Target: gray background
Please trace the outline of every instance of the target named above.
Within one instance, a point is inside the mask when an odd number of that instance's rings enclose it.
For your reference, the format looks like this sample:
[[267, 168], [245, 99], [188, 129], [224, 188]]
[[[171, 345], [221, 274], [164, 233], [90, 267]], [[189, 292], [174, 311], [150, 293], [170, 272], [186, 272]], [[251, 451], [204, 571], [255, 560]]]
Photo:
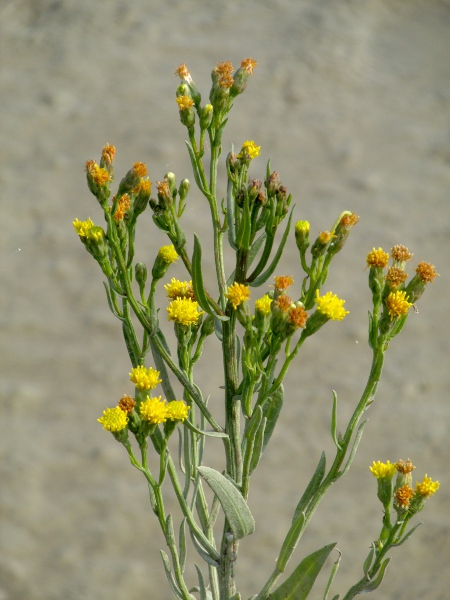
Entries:
[[[362, 216], [344, 251], [336, 259], [327, 287], [345, 299], [350, 315], [341, 323], [331, 323], [309, 342], [287, 378], [288, 397], [280, 425], [255, 479], [248, 503], [257, 518], [257, 532], [242, 543], [238, 582], [245, 598], [259, 590], [271, 569], [296, 503], [322, 451], [332, 455], [329, 427], [332, 388], [338, 391], [340, 423], [345, 423], [364, 386], [371, 356], [366, 343], [367, 311], [371, 306], [364, 257], [372, 247], [406, 244], [418, 260], [433, 262], [441, 276], [428, 289], [401, 335], [392, 343], [376, 403], [370, 408], [370, 420], [352, 471], [334, 487], [317, 512], [296, 557], [336, 540], [344, 558], [333, 591], [343, 593], [361, 574], [361, 565], [382, 518], [374, 480], [367, 468], [372, 460], [413, 459], [420, 479], [426, 472], [442, 484], [421, 515], [424, 524], [409, 542], [395, 553], [384, 586], [372, 597], [388, 599], [447, 599], [450, 585], [449, 555], [448, 400], [449, 301], [450, 3], [445, 1], [390, 0], [138, 1], [1, 0], [0, 5], [0, 184], [2, 220], [1, 248], [1, 510], [0, 600], [126, 600], [171, 598], [157, 550], [164, 544], [148, 505], [145, 482], [130, 466], [123, 450], [95, 421], [104, 408], [132, 389], [128, 380], [129, 366], [119, 327], [107, 308], [98, 267], [82, 247], [70, 224], [75, 218], [101, 220], [100, 210], [85, 186], [84, 161], [98, 159], [104, 142], [116, 144], [118, 177], [137, 160], [147, 162], [153, 183], [168, 170], [192, 178], [175, 100], [174, 68], [185, 61], [206, 98], [210, 71], [218, 61], [253, 57], [260, 63], [246, 93], [237, 99], [224, 142], [225, 149], [251, 138], [262, 146], [261, 156], [252, 166], [253, 176], [263, 178], [268, 157], [295, 198], [295, 219], [309, 219], [313, 234], [329, 228], [344, 208]], [[184, 218], [190, 249], [194, 230], [205, 239], [206, 280], [211, 281], [210, 231], [204, 199], [192, 191]], [[197, 376], [220, 419], [220, 358], [211, 339]], [[142, 216], [137, 258], [151, 263], [161, 243], [148, 213]], [[293, 274], [299, 285], [301, 276], [293, 238], [279, 272]], [[221, 444], [212, 442], [208, 447], [218, 458]], [[184, 276], [179, 267], [171, 275]]]

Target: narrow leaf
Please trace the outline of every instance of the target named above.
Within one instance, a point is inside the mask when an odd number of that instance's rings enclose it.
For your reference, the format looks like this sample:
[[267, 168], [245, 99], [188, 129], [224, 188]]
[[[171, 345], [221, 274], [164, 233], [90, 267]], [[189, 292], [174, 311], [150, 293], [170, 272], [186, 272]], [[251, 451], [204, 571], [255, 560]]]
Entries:
[[237, 235], [236, 244], [238, 248], [247, 251], [250, 249], [251, 228], [251, 210], [250, 210], [248, 194], [245, 193], [244, 203], [242, 213], [242, 219], [241, 219], [239, 231]]
[[186, 518], [183, 519], [180, 525], [179, 536], [179, 555], [180, 569], [183, 574], [186, 562], [187, 551], [186, 534]]
[[223, 320], [228, 320], [228, 317], [216, 314], [212, 309], [205, 291], [203, 281], [202, 264], [201, 266], [202, 254], [201, 245], [198, 236], [194, 233], [194, 248], [192, 262], [192, 279], [195, 298], [204, 311], [218, 319]]
[[219, 499], [235, 539], [240, 539], [254, 532], [255, 526], [254, 519], [247, 504], [239, 490], [229, 480], [216, 470], [203, 466], [197, 469], [200, 474]]
[[200, 569], [196, 564], [195, 567], [197, 571], [199, 582], [199, 588], [200, 600], [212, 600], [212, 596], [210, 592], [206, 589], [206, 587], [203, 575]]
[[371, 548], [367, 557], [364, 562], [363, 567], [363, 571], [366, 578], [368, 578], [368, 572], [372, 564], [375, 552], [375, 545], [376, 544], [372, 543]]
[[341, 552], [337, 549], [336, 549], [339, 554], [338, 557], [333, 566], [330, 575], [325, 591], [323, 600], [327, 600], [329, 591], [339, 568], [341, 557]]
[[202, 193], [206, 196], [208, 195], [202, 183], [200, 175], [197, 164], [197, 159], [194, 151], [190, 142], [186, 141], [185, 142], [187, 146], [192, 166], [195, 180], [197, 185]]
[[422, 524], [423, 523], [419, 523], [411, 529], [400, 541], [394, 544], [392, 544], [393, 547], [397, 547], [401, 545], [406, 542], [409, 538]]
[[288, 562], [303, 532], [305, 524], [305, 514], [303, 511], [293, 522], [283, 543], [276, 565], [277, 570], [282, 573], [285, 569]]
[[349, 469], [352, 463], [362, 436], [364, 428], [368, 420], [364, 420], [360, 425], [357, 431], [355, 439], [347, 462], [340, 476], [345, 475]]
[[264, 435], [263, 446], [262, 451], [264, 451], [269, 442], [274, 430], [282, 408], [284, 400], [284, 389], [281, 384], [278, 390], [263, 404], [263, 414], [267, 421], [265, 428]]
[[176, 583], [170, 567], [170, 563], [167, 554], [162, 550], [160, 550], [161, 558], [162, 556], [163, 563], [167, 578], [169, 582], [171, 588], [177, 598], [183, 600], [183, 596]]
[[228, 434], [227, 434], [223, 432], [217, 432], [212, 430], [210, 431], [201, 430], [194, 426], [190, 421], [186, 419], [184, 422], [184, 426], [185, 426], [192, 431], [203, 436], [212, 437], [225, 438], [229, 438]]
[[386, 570], [391, 558], [387, 558], [382, 564], [379, 571], [377, 576], [369, 582], [364, 589], [363, 592], [366, 593], [376, 590], [380, 585], [384, 578]]
[[219, 563], [211, 557], [209, 553], [205, 550], [198, 540], [193, 534], [191, 529], [189, 529], [191, 539], [196, 550], [203, 560], [209, 564], [217, 568], [219, 565]]
[[343, 450], [339, 442], [337, 434], [337, 393], [332, 389], [333, 395], [333, 404], [332, 411], [331, 428], [331, 432], [332, 438], [338, 450]]
[[258, 287], [265, 283], [275, 270], [277, 266], [283, 252], [289, 233], [293, 214], [293, 209], [290, 214], [286, 228], [284, 233], [279, 247], [270, 266], [259, 276], [253, 281], [249, 284], [253, 287]]
[[298, 515], [306, 509], [310, 501], [316, 492], [320, 485], [324, 476], [326, 465], [326, 459], [325, 454], [326, 453], [322, 452], [319, 462], [313, 475], [307, 487], [296, 508], [294, 515], [294, 521]]
[[268, 600], [305, 600], [308, 596], [313, 586], [315, 581], [327, 558], [335, 545], [334, 543], [324, 547], [308, 556], [301, 562], [288, 579], [271, 594], [268, 596]]
[[250, 466], [250, 475], [255, 470], [258, 464], [263, 452], [264, 446], [265, 433], [267, 422], [267, 420], [264, 416], [263, 418], [257, 432], [255, 439], [251, 461]]
[[227, 185], [227, 222], [228, 226], [227, 228], [228, 240], [230, 245], [232, 249], [236, 251], [238, 249], [236, 243], [235, 220], [235, 204], [233, 194], [233, 183], [229, 178]]

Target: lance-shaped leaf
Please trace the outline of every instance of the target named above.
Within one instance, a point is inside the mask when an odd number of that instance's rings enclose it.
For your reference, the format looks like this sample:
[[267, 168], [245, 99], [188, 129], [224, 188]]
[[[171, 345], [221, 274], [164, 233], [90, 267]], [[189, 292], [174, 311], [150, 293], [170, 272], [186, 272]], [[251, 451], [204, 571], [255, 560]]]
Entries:
[[194, 248], [192, 262], [192, 279], [195, 298], [204, 311], [220, 320], [228, 320], [228, 317], [216, 314], [212, 309], [205, 291], [203, 281], [202, 264], [201, 266], [202, 254], [201, 245], [198, 236], [194, 233]]
[[295, 520], [298, 516], [301, 513], [306, 509], [309, 503], [318, 489], [323, 479], [325, 471], [326, 463], [326, 459], [325, 454], [326, 453], [322, 452], [319, 462], [313, 475], [306, 489], [297, 506], [295, 511], [293, 520]]
[[281, 573], [285, 570], [287, 564], [304, 530], [305, 524], [305, 513], [301, 512], [293, 522], [284, 540], [276, 565], [277, 570]]
[[308, 596], [319, 573], [328, 557], [335, 545], [335, 542], [322, 548], [306, 557], [298, 566], [287, 580], [272, 593], [268, 596], [268, 600], [305, 600]]
[[274, 430], [282, 408], [284, 400], [284, 389], [281, 384], [278, 390], [263, 404], [263, 416], [268, 420], [265, 427], [262, 451], [264, 451], [269, 442]]
[[338, 439], [337, 428], [337, 393], [332, 389], [333, 395], [333, 406], [332, 411], [331, 428], [331, 432], [332, 438], [338, 450], [342, 450], [341, 446]]
[[171, 570], [169, 559], [166, 553], [162, 550], [160, 550], [160, 554], [162, 558], [164, 567], [166, 574], [168, 580], [171, 588], [177, 598], [183, 600], [183, 595], [180, 590], [176, 582], [173, 574]]
[[279, 247], [269, 267], [259, 276], [253, 281], [249, 284], [253, 287], [258, 287], [265, 283], [275, 270], [282, 255], [288, 236], [292, 219], [293, 214], [293, 210], [292, 210], [284, 233]]
[[203, 436], [214, 437], [224, 438], [228, 438], [230, 436], [224, 432], [217, 432], [212, 430], [210, 431], [202, 430], [193, 425], [189, 420], [185, 420], [184, 422], [184, 426], [185, 426], [192, 431]]
[[250, 248], [250, 242], [252, 226], [251, 219], [251, 212], [249, 202], [248, 194], [245, 192], [244, 205], [243, 203], [242, 216], [239, 229], [237, 233], [236, 242], [237, 247], [247, 252]]
[[235, 223], [235, 204], [233, 194], [233, 183], [229, 178], [227, 186], [227, 230], [228, 240], [230, 245], [233, 250], [237, 250], [236, 240]]
[[201, 466], [198, 471], [217, 497], [222, 507], [235, 539], [240, 539], [254, 532], [255, 526], [254, 519], [247, 504], [242, 495], [232, 482], [217, 471], [209, 467]]
[[368, 582], [363, 591], [365, 593], [367, 593], [375, 590], [379, 587], [383, 580], [385, 575], [386, 570], [391, 558], [387, 558], [382, 564], [379, 571], [377, 576], [375, 578]]
[[187, 141], [185, 141], [187, 146], [192, 166], [195, 180], [197, 185], [202, 193], [206, 196], [208, 196], [208, 191], [204, 188], [198, 167], [197, 160], [196, 156], [191, 144]]

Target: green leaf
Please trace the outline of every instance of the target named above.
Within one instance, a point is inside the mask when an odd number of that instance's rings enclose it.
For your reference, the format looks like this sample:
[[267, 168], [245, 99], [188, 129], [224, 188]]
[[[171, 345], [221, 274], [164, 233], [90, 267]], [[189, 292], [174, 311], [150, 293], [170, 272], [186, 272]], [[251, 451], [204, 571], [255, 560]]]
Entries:
[[203, 279], [202, 267], [201, 263], [202, 259], [202, 254], [201, 245], [198, 236], [194, 233], [194, 248], [192, 262], [192, 279], [195, 298], [204, 311], [218, 319], [223, 320], [228, 320], [228, 317], [216, 314], [212, 309], [210, 305], [204, 288]]
[[308, 556], [301, 562], [288, 579], [271, 594], [268, 596], [268, 600], [305, 600], [309, 594], [319, 573], [332, 550], [335, 546], [335, 542], [324, 547]]
[[264, 433], [264, 437], [262, 451], [264, 451], [269, 442], [274, 430], [282, 408], [284, 400], [284, 389], [281, 384], [278, 390], [263, 404], [263, 414], [267, 421]]
[[346, 474], [350, 467], [353, 461], [357, 449], [359, 444], [362, 437], [364, 428], [368, 420], [364, 420], [360, 425], [357, 430], [355, 438], [349, 457], [343, 471], [339, 474], [339, 478], [340, 477]]
[[204, 579], [203, 575], [200, 569], [196, 564], [195, 567], [197, 571], [199, 582], [199, 586], [198, 590], [200, 595], [200, 600], [212, 600], [212, 596], [211, 592], [207, 590]]
[[205, 189], [201, 180], [200, 174], [197, 163], [197, 159], [194, 151], [190, 142], [186, 141], [185, 142], [187, 146], [192, 166], [195, 180], [198, 187], [202, 193], [207, 197], [208, 193]]
[[331, 432], [332, 438], [338, 450], [343, 450], [339, 443], [337, 433], [337, 393], [332, 389], [333, 395], [333, 404], [332, 413], [331, 428]]
[[375, 553], [375, 545], [376, 544], [372, 543], [371, 548], [368, 555], [365, 560], [363, 566], [363, 571], [366, 578], [368, 578], [368, 572], [372, 564]]
[[387, 558], [382, 564], [379, 571], [377, 576], [373, 580], [369, 581], [363, 591], [365, 593], [367, 593], [375, 590], [379, 587], [383, 580], [385, 575], [386, 570], [391, 558]]
[[310, 501], [318, 489], [321, 483], [324, 476], [326, 465], [326, 459], [325, 454], [326, 453], [322, 452], [319, 462], [313, 475], [307, 487], [296, 508], [294, 515], [294, 521], [298, 515], [304, 511], [307, 507]]
[[293, 522], [284, 540], [276, 565], [277, 570], [281, 573], [285, 570], [287, 564], [303, 532], [305, 524], [305, 519], [306, 517], [304, 512], [301, 512]]
[[201, 466], [197, 470], [215, 494], [218, 497], [235, 539], [240, 539], [254, 532], [255, 526], [254, 519], [247, 504], [239, 490], [223, 475], [217, 471], [209, 467]]
[[183, 424], [189, 429], [194, 432], [203, 436], [212, 437], [224, 438], [228, 438], [229, 436], [225, 432], [207, 431], [199, 429], [195, 426], [188, 420], [186, 419]]
[[227, 230], [228, 240], [230, 245], [232, 249], [236, 251], [238, 248], [236, 244], [235, 219], [235, 204], [233, 194], [233, 183], [229, 178], [227, 185], [227, 223], [228, 225]]
[[164, 551], [160, 550], [160, 553], [162, 558], [165, 571], [171, 588], [177, 598], [183, 600], [183, 595], [179, 589], [176, 583], [170, 567], [169, 559], [167, 555]]
[[328, 596], [328, 594], [333, 583], [335, 577], [339, 568], [341, 557], [341, 552], [337, 549], [336, 549], [338, 553], [338, 557], [333, 566], [330, 575], [325, 591], [323, 600], [327, 600]]
[[292, 210], [289, 217], [288, 222], [279, 247], [270, 266], [264, 272], [253, 281], [249, 284], [253, 287], [258, 287], [265, 283], [275, 270], [282, 255], [289, 233], [293, 214], [293, 210]]
[[249, 202], [248, 194], [245, 192], [244, 205], [243, 204], [242, 218], [240, 224], [240, 228], [237, 234], [236, 244], [238, 248], [247, 251], [250, 249], [250, 242], [252, 225], [251, 220], [251, 212]]
[[263, 452], [266, 426], [267, 424], [267, 420], [264, 416], [256, 434], [250, 466], [250, 475], [255, 470], [258, 464]]
[[423, 523], [419, 523], [411, 529], [400, 541], [394, 544], [392, 544], [392, 547], [397, 547], [401, 545], [406, 542], [409, 538], [422, 524]]

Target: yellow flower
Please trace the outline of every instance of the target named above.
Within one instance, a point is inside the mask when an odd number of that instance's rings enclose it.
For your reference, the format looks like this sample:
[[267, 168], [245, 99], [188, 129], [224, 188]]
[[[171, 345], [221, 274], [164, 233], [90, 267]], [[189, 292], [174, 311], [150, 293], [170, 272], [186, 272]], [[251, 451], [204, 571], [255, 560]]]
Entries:
[[168, 319], [185, 326], [189, 326], [193, 324], [196, 324], [199, 317], [204, 311], [198, 311], [198, 303], [190, 298], [176, 298], [171, 302], [167, 308], [168, 314]]
[[191, 108], [194, 104], [194, 101], [188, 96], [179, 96], [175, 99], [179, 107], [179, 110], [187, 110]]
[[341, 320], [350, 312], [345, 310], [343, 306], [346, 300], [339, 299], [336, 295], [331, 292], [326, 293], [324, 296], [320, 297], [319, 294], [319, 290], [316, 290], [316, 302], [318, 310], [323, 314], [329, 318], [333, 320]]
[[166, 401], [161, 399], [161, 397], [151, 397], [147, 396], [146, 400], [141, 403], [139, 409], [140, 414], [143, 420], [147, 421], [152, 424], [162, 423], [166, 421]]
[[75, 229], [77, 234], [81, 237], [86, 237], [90, 229], [95, 226], [91, 219], [89, 218], [85, 221], [79, 221], [77, 218], [73, 223], [73, 225]]
[[117, 432], [123, 430], [127, 426], [128, 420], [127, 414], [118, 406], [114, 408], [108, 408], [103, 411], [103, 416], [97, 420], [102, 424], [105, 430], [112, 432]]
[[412, 304], [406, 298], [406, 291], [396, 291], [390, 293], [387, 297], [385, 302], [388, 309], [388, 312], [391, 319], [405, 315], [408, 311]]
[[144, 163], [140, 162], [136, 162], [133, 166], [133, 170], [135, 174], [136, 175], [141, 178], [145, 177], [148, 173], [147, 167]]
[[102, 160], [105, 164], [109, 165], [113, 162], [116, 151], [115, 146], [111, 145], [107, 143], [108, 144], [105, 144], [102, 150]]
[[170, 264], [176, 261], [179, 257], [173, 245], [166, 245], [168, 246], [163, 246], [159, 248], [158, 254], [166, 263]]
[[110, 179], [110, 175], [108, 171], [104, 168], [99, 167], [99, 166], [96, 162], [92, 160], [88, 160], [86, 163], [86, 170], [92, 179], [98, 186], [102, 186], [106, 184]]
[[154, 388], [163, 380], [159, 378], [160, 372], [150, 367], [148, 369], [144, 366], [138, 366], [133, 368], [130, 374], [130, 381], [132, 381], [138, 389], [143, 390], [150, 390]]
[[309, 221], [301, 220], [296, 223], [295, 228], [295, 232], [298, 233], [309, 233], [310, 229], [310, 225]]
[[267, 294], [261, 298], [255, 301], [255, 309], [259, 312], [264, 315], [266, 315], [270, 314], [271, 310], [271, 305], [273, 301]]
[[435, 493], [439, 489], [440, 485], [439, 481], [433, 482], [431, 478], [425, 475], [421, 483], [417, 482], [416, 485], [416, 492], [422, 496], [427, 498]]
[[250, 157], [250, 159], [256, 158], [260, 153], [260, 146], [257, 146], [253, 140], [248, 140], [244, 142], [242, 146], [241, 151], [237, 156], [238, 159], [243, 158], [243, 154], [248, 154]]
[[113, 217], [115, 221], [119, 221], [124, 219], [126, 212], [130, 209], [131, 205], [131, 200], [128, 194], [124, 194], [119, 200]]
[[172, 278], [169, 284], [164, 285], [166, 292], [167, 297], [172, 299], [179, 298], [194, 298], [193, 288], [192, 285], [192, 281], [182, 281]]
[[391, 464], [389, 460], [385, 464], [379, 461], [375, 462], [374, 460], [371, 468], [370, 466], [370, 470], [377, 479], [390, 478], [393, 476], [396, 471], [396, 464]]
[[167, 404], [166, 411], [166, 418], [172, 420], [184, 421], [187, 417], [190, 409], [183, 401], [172, 401]]
[[374, 267], [383, 268], [387, 266], [389, 259], [389, 254], [385, 252], [379, 247], [377, 251], [374, 247], [371, 252], [369, 252], [366, 258], [367, 266], [370, 267]]
[[235, 311], [239, 305], [249, 299], [250, 291], [249, 286], [242, 284], [238, 283], [234, 283], [228, 287], [228, 291], [225, 295], [230, 301]]

